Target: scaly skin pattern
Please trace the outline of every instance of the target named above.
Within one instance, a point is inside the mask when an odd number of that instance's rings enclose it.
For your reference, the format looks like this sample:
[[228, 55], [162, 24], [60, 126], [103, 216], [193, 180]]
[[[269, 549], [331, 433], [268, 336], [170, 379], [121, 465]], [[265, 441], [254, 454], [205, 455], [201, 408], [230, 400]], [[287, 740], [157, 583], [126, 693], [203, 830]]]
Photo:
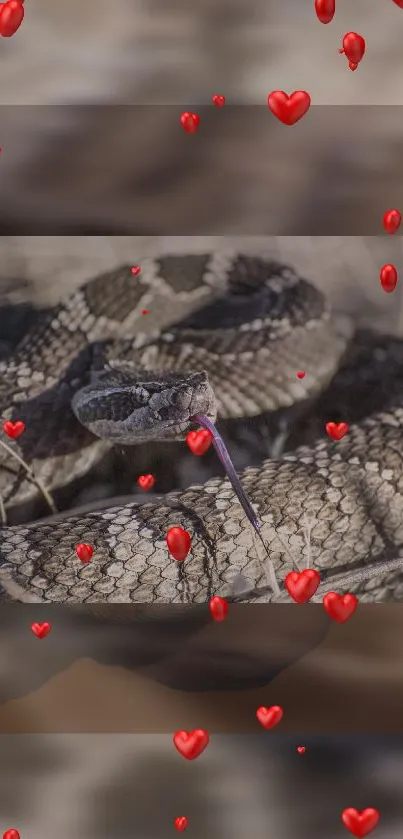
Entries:
[[[54, 522], [3, 529], [0, 555], [2, 572], [24, 590], [48, 602], [203, 603], [214, 594], [232, 597], [234, 579], [240, 572], [246, 579], [249, 588], [238, 600], [262, 602], [273, 600], [263, 548], [258, 543], [227, 480], [212, 480], [205, 484], [140, 506], [135, 503]], [[399, 553], [403, 553], [403, 409], [399, 402], [387, 411], [352, 427], [341, 441], [320, 440], [313, 448], [304, 447], [277, 461], [266, 461], [258, 468], [248, 469], [240, 476], [262, 523], [262, 534], [280, 582], [293, 567], [292, 556], [303, 569], [307, 563], [321, 573], [325, 590], [354, 591], [363, 601], [403, 601], [403, 573], [400, 569]], [[176, 524], [188, 530], [193, 538], [190, 554], [182, 563], [173, 559], [164, 540], [168, 529]], [[95, 551], [91, 561], [84, 566], [75, 555], [75, 545], [82, 541], [91, 543]], [[313, 523], [310, 559], [307, 554], [303, 527], [306, 515]]]
[[[289, 571], [309, 565], [322, 572], [323, 590], [354, 591], [364, 600], [402, 600], [401, 554], [403, 539], [402, 409], [399, 394], [390, 409], [351, 428], [345, 438], [335, 444], [325, 438], [313, 446], [245, 471], [241, 479], [260, 520], [267, 554], [248, 523], [228, 481], [218, 479], [142, 505], [133, 503], [92, 513], [65, 515], [56, 521], [2, 528], [0, 536], [0, 597], [17, 597], [8, 582], [33, 599], [63, 603], [201, 603], [218, 594], [252, 603], [273, 600], [267, 557], [273, 562], [280, 585]], [[272, 273], [258, 260], [207, 255], [167, 259], [143, 264], [140, 279], [127, 266], [88, 283], [44, 317], [11, 358], [0, 367], [0, 401], [3, 419], [23, 419], [27, 427], [22, 437], [8, 444], [33, 467], [35, 474], [51, 489], [85, 473], [106, 448], [78, 423], [70, 409], [73, 394], [88, 384], [92, 371], [104, 362], [96, 356], [104, 339], [111, 339], [108, 360], [132, 361], [147, 370], [207, 370], [217, 401], [220, 417], [253, 416], [302, 401], [326, 387], [337, 368], [351, 334], [348, 326], [339, 327], [331, 320], [322, 295], [283, 266]], [[0, 492], [7, 507], [37, 494], [36, 485], [22, 479], [11, 456], [2, 449], [0, 457]], [[175, 524], [187, 529], [192, 537], [191, 552], [184, 562], [176, 562], [168, 552], [165, 533]], [[156, 313], [158, 333], [145, 336], [137, 331], [143, 306]], [[76, 556], [75, 546], [82, 541], [94, 545], [94, 556], [85, 566]], [[229, 293], [223, 303], [192, 321], [193, 312]], [[311, 555], [306, 546], [303, 528], [307, 515], [312, 525]], [[312, 371], [301, 383], [294, 376], [298, 368]], [[250, 312], [244, 325], [236, 321], [240, 310]], [[264, 297], [255, 296], [270, 274]], [[243, 594], [234, 583], [243, 574]], [[230, 302], [232, 322], [226, 324]]]
[[[286, 267], [236, 254], [210, 254], [144, 260], [139, 277], [133, 275], [128, 265], [89, 281], [44, 315], [10, 358], [0, 364], [0, 408], [2, 420], [23, 420], [27, 429], [17, 441], [7, 440], [9, 446], [29, 464], [37, 478], [51, 491], [81, 477], [104, 455], [108, 445], [94, 437], [76, 418], [70, 407], [75, 394], [90, 383], [92, 374], [108, 363], [128, 362], [145, 371], [207, 372], [215, 394], [220, 418], [253, 416], [291, 406], [320, 392], [333, 376], [351, 333], [349, 325], [332, 321], [323, 294]], [[37, 490], [7, 451], [0, 447], [0, 494], [6, 508], [36, 498]], [[296, 363], [313, 372], [301, 383], [295, 377]], [[145, 307], [150, 312], [145, 319], [141, 313]]]

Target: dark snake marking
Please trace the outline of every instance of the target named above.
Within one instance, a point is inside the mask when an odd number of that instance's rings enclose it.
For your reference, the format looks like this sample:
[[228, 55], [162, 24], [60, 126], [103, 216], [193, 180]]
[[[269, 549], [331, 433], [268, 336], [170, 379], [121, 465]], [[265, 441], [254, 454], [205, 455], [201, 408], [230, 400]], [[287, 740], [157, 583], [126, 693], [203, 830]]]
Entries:
[[[94, 395], [101, 377], [127, 375], [115, 391], [116, 402], [99, 410], [114, 423], [117, 435], [129, 401], [137, 410], [141, 376], [144, 402], [149, 405], [150, 382], [163, 381], [159, 395], [169, 411], [175, 391], [166, 382], [180, 381], [185, 389], [193, 374], [206, 373], [221, 418], [251, 417], [302, 403], [327, 387], [341, 363], [354, 332], [348, 320], [333, 317], [322, 294], [288, 267], [248, 256], [207, 254], [145, 261], [137, 278], [127, 266], [93, 280], [43, 316], [0, 369], [0, 398], [3, 418], [20, 418], [27, 422], [27, 432], [13, 446], [32, 465], [36, 474], [52, 489], [86, 472], [108, 447], [106, 441], [96, 440], [75, 418], [70, 406], [80, 392]], [[89, 513], [63, 516], [54, 521], [3, 528], [0, 554], [2, 577], [7, 591], [6, 577], [27, 594], [49, 602], [203, 603], [214, 593], [232, 597], [234, 580], [242, 574], [249, 589], [239, 599], [252, 602], [272, 600], [265, 556], [259, 548], [243, 511], [228, 481], [214, 478], [203, 485], [142, 504], [133, 503]], [[242, 472], [241, 481], [260, 520], [264, 540], [280, 581], [293, 566], [290, 551], [303, 566], [308, 556], [302, 529], [307, 516], [313, 521], [311, 562], [338, 591], [355, 591], [362, 600], [402, 600], [403, 590], [400, 555], [403, 541], [402, 394], [402, 342], [378, 338], [365, 360], [359, 358], [346, 375], [363, 405], [379, 410], [354, 425], [343, 440], [334, 444], [323, 435], [316, 443]], [[193, 550], [179, 569], [166, 550], [165, 534], [175, 524], [190, 530]], [[0, 465], [1, 492], [17, 503], [37, 492], [26, 480], [21, 487], [10, 473], [14, 461], [1, 452]], [[382, 353], [384, 369], [393, 369], [380, 398], [367, 395]], [[81, 566], [73, 550], [79, 541], [91, 542], [95, 550], [90, 564]], [[140, 315], [146, 301], [153, 318], [146, 325]], [[296, 369], [310, 371], [303, 381], [296, 381]]]

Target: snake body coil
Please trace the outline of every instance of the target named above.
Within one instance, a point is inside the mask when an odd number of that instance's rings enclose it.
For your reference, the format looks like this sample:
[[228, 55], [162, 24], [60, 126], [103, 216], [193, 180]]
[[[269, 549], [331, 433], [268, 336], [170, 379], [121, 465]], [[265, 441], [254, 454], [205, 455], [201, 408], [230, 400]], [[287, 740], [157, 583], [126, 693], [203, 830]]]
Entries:
[[[155, 439], [185, 439], [191, 417], [202, 412], [210, 418], [252, 417], [300, 403], [324, 389], [334, 376], [354, 332], [348, 319], [332, 317], [322, 293], [288, 268], [262, 259], [234, 254], [207, 254], [146, 260], [138, 277], [127, 266], [89, 282], [44, 316], [0, 369], [0, 398], [2, 420], [22, 420], [26, 426], [24, 436], [9, 444], [50, 490], [84, 474], [104, 453], [109, 441], [126, 444]], [[241, 574], [246, 586], [240, 600], [261, 602], [273, 599], [266, 562], [228, 480], [214, 479], [203, 485], [142, 504], [133, 503], [80, 515], [65, 515], [56, 521], [6, 527], [1, 530], [0, 567], [4, 596], [11, 596], [6, 580], [31, 596], [47, 602], [133, 602], [150, 603], [203, 602], [214, 594], [234, 596], [234, 581]], [[319, 570], [327, 590], [352, 591], [365, 600], [403, 599], [400, 553], [403, 545], [403, 410], [399, 389], [385, 409], [352, 426], [344, 439], [335, 444], [324, 436], [316, 444], [245, 470], [240, 479], [261, 521], [261, 532], [280, 582], [292, 567], [292, 557]], [[0, 490], [6, 508], [32, 497], [38, 491], [8, 452], [0, 450]], [[173, 562], [165, 543], [166, 531], [177, 524], [192, 534], [192, 550], [184, 563]], [[94, 546], [92, 561], [85, 565], [78, 562], [74, 548], [81, 541]], [[401, 343], [395, 340], [389, 349], [399, 370], [403, 354]], [[310, 555], [304, 541], [303, 526], [308, 519], [312, 524]], [[303, 380], [296, 379], [297, 369], [309, 371]], [[150, 311], [147, 324], [141, 312]]]

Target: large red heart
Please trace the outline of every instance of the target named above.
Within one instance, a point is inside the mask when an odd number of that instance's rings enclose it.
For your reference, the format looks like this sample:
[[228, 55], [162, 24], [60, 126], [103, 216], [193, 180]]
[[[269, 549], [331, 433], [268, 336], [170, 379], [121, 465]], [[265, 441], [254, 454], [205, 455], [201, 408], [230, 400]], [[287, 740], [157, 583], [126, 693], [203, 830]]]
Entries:
[[167, 546], [171, 554], [176, 561], [183, 561], [187, 556], [190, 550], [191, 544], [191, 538], [189, 533], [176, 525], [168, 530], [166, 537]]
[[316, 14], [320, 22], [324, 24], [327, 24], [331, 22], [334, 16], [335, 12], [335, 0], [315, 0], [315, 8]]
[[219, 596], [214, 596], [209, 602], [209, 609], [211, 614], [213, 618], [216, 622], [222, 622], [227, 617], [228, 609], [228, 602], [223, 598]]
[[185, 132], [190, 134], [195, 133], [198, 129], [200, 123], [200, 119], [198, 114], [193, 113], [189, 112], [183, 112], [180, 119], [183, 128]]
[[51, 624], [48, 622], [44, 622], [42, 623], [32, 623], [31, 628], [32, 632], [37, 638], [42, 639], [46, 637], [50, 633], [51, 629]]
[[295, 601], [300, 604], [308, 601], [315, 593], [320, 583], [320, 575], [315, 569], [307, 569], [301, 572], [294, 571], [287, 574], [284, 581], [288, 592]]
[[145, 491], [146, 491], [150, 490], [153, 486], [155, 482], [155, 477], [151, 474], [147, 474], [145, 475], [140, 475], [138, 478], [137, 482], [140, 487], [141, 488]]
[[176, 748], [182, 756], [188, 760], [193, 760], [203, 753], [209, 742], [209, 736], [207, 731], [202, 729], [198, 729], [188, 732], [181, 730], [174, 734], [173, 741]]
[[210, 447], [213, 437], [212, 433], [206, 429], [199, 429], [201, 430], [187, 432], [186, 441], [193, 454], [200, 456], [204, 454]]
[[81, 562], [87, 563], [91, 560], [93, 553], [93, 548], [90, 544], [86, 543], [79, 543], [76, 547], [76, 553]]
[[334, 592], [330, 592], [323, 597], [323, 605], [328, 615], [334, 620], [339, 623], [343, 623], [349, 619], [353, 615], [357, 608], [358, 604], [358, 600], [356, 596], [352, 594], [346, 594], [342, 596]]
[[342, 439], [345, 435], [349, 429], [348, 423], [340, 422], [341, 423], [328, 422], [325, 427], [327, 433], [334, 441], [338, 441]]
[[380, 282], [382, 287], [385, 292], [390, 293], [394, 291], [396, 287], [398, 279], [398, 274], [396, 269], [394, 265], [390, 264], [386, 264], [381, 268], [380, 275]]
[[6, 434], [12, 439], [18, 439], [25, 430], [25, 423], [19, 420], [15, 422], [9, 421], [5, 421], [3, 424], [3, 429]]
[[345, 826], [353, 835], [359, 839], [361, 839], [370, 833], [376, 826], [379, 820], [379, 811], [373, 808], [367, 808], [362, 811], [360, 811], [354, 808], [346, 808], [342, 813], [342, 820]]
[[180, 816], [182, 817], [177, 817], [174, 821], [175, 828], [180, 832], [181, 832], [185, 831], [188, 826], [188, 818], [185, 816]]
[[401, 223], [402, 217], [400, 212], [396, 209], [392, 209], [385, 212], [383, 218], [383, 225], [387, 233], [391, 235], [395, 234], [399, 227]]
[[357, 64], [361, 61], [364, 55], [366, 46], [365, 39], [360, 34], [353, 32], [347, 32], [343, 38], [343, 49], [339, 52], [345, 54], [350, 62]]
[[272, 113], [282, 122], [287, 125], [293, 125], [303, 117], [309, 109], [311, 102], [311, 98], [306, 91], [295, 91], [289, 96], [283, 91], [273, 91], [268, 97], [268, 106]]
[[276, 726], [281, 720], [283, 716], [283, 709], [279, 706], [273, 705], [275, 706], [268, 707], [262, 706], [258, 708], [256, 712], [256, 716], [258, 720], [265, 729], [270, 729]]
[[21, 0], [10, 0], [0, 5], [0, 35], [4, 37], [9, 37], [13, 36], [20, 26], [24, 17], [24, 8]]

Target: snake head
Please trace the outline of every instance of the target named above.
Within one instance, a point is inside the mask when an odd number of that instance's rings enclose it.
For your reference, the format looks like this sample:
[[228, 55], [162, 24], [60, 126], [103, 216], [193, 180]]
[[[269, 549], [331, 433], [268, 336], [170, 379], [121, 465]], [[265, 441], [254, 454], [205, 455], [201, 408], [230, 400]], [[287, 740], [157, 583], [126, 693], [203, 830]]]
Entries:
[[205, 414], [214, 422], [217, 415], [216, 399], [206, 372], [182, 373], [177, 372], [157, 373], [135, 371], [130, 365], [110, 367], [100, 373], [95, 381], [75, 394], [72, 401], [72, 409], [78, 420], [95, 435], [116, 445], [131, 445], [153, 441], [183, 440], [193, 424], [191, 418], [196, 414]]

